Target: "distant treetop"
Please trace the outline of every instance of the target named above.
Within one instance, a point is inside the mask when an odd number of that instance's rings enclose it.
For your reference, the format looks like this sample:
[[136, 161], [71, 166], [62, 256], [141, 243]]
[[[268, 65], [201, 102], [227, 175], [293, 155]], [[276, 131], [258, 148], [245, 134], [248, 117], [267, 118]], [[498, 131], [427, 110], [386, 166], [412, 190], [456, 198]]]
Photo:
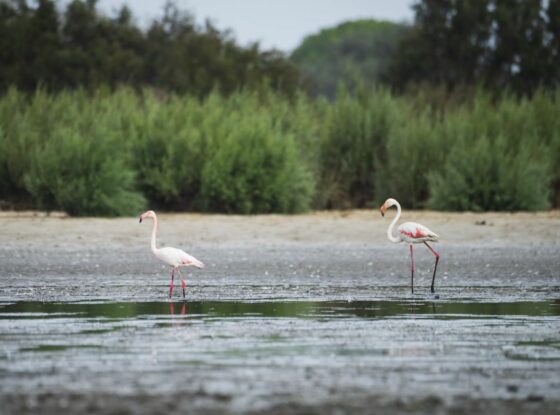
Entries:
[[399, 42], [408, 29], [406, 25], [384, 21], [370, 20], [358, 20], [341, 24], [333, 28], [324, 29], [317, 34], [306, 37], [300, 46], [292, 53], [291, 58], [312, 82], [316, 93], [333, 97], [338, 84], [344, 84], [352, 88], [357, 80], [374, 85], [381, 83], [387, 76], [387, 69], [392, 59]]

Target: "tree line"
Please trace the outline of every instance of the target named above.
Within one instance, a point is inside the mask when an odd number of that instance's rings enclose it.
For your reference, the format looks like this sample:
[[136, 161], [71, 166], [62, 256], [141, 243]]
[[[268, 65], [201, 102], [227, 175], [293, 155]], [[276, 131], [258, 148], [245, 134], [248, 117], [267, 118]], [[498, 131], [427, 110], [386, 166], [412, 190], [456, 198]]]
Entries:
[[390, 84], [396, 87], [424, 83], [432, 85], [442, 85], [451, 90], [467, 85], [478, 84], [495, 91], [510, 90], [521, 95], [531, 94], [540, 87], [557, 87], [560, 80], [560, 0], [421, 0], [414, 5], [415, 19], [414, 24], [400, 42], [387, 78]]
[[245, 48], [237, 45], [229, 32], [219, 30], [207, 21], [204, 26], [197, 25], [192, 15], [179, 9], [172, 3], [165, 4], [162, 18], [153, 20], [147, 29], [143, 30], [136, 24], [131, 10], [124, 5], [114, 17], [107, 17], [97, 10], [97, 0], [71, 0], [64, 10], [58, 10], [56, 0], [0, 0], [0, 93], [13, 85], [24, 91], [33, 91], [40, 86], [51, 92], [80, 87], [93, 90], [101, 86], [113, 88], [123, 85], [138, 87], [153, 87], [160, 90], [205, 96], [215, 89], [226, 95], [237, 89], [258, 87], [265, 82], [278, 91], [291, 94], [303, 85], [303, 79], [295, 66], [278, 50], [261, 51], [257, 43]]
[[292, 96], [298, 89], [334, 98], [337, 84], [354, 87], [360, 82], [391, 87], [394, 91], [405, 92], [425, 85], [456, 92], [474, 85], [501, 92], [506, 89], [519, 95], [531, 95], [538, 87], [555, 88], [560, 80], [560, 0], [420, 0], [414, 3], [415, 21], [411, 24], [364, 21], [349, 22], [309, 37], [289, 56], [277, 50], [260, 50], [258, 43], [245, 47], [239, 46], [228, 30], [220, 30], [209, 22], [198, 26], [193, 16], [171, 3], [165, 4], [161, 18], [154, 19], [146, 29], [139, 27], [130, 9], [124, 6], [112, 17], [105, 16], [97, 9], [97, 0], [71, 0], [64, 8], [55, 0], [0, 0], [0, 94], [12, 86], [29, 93], [40, 87], [53, 91], [81, 87], [92, 90], [102, 86], [113, 88], [124, 85], [136, 88], [151, 87], [166, 92], [187, 93], [202, 97], [214, 90], [226, 95], [241, 89], [259, 89], [265, 82], [276, 91]]
[[338, 82], [353, 86], [362, 81], [370, 84], [390, 86], [393, 90], [401, 93], [423, 89], [435, 96], [434, 87], [461, 100], [465, 95], [481, 86], [488, 90], [500, 93], [507, 90], [519, 96], [532, 94], [539, 88], [556, 88], [560, 80], [560, 0], [422, 0], [414, 2], [415, 21], [411, 24], [382, 22], [370, 20], [348, 22], [307, 37], [290, 56], [313, 82], [313, 90], [323, 95], [334, 96]]

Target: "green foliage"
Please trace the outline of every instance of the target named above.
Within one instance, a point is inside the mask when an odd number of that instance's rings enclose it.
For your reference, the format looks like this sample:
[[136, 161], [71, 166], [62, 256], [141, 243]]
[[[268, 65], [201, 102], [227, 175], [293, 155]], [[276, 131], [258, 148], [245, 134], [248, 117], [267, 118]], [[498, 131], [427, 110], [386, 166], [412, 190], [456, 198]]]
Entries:
[[430, 173], [430, 193], [429, 206], [437, 209], [454, 210], [538, 210], [550, 207], [551, 184], [554, 174], [551, 168], [560, 156], [550, 152], [550, 133], [544, 134], [542, 130], [541, 111], [535, 111], [537, 103], [543, 111], [543, 98], [547, 107], [552, 106], [559, 116], [558, 108], [551, 99], [542, 97], [533, 101], [523, 100], [519, 101], [506, 95], [494, 103], [487, 94], [480, 93], [475, 97], [471, 108], [463, 107], [446, 116], [441, 129], [443, 136], [441, 142], [453, 141], [442, 169]]
[[333, 98], [336, 93], [337, 85], [341, 82], [352, 89], [356, 86], [357, 78], [369, 85], [379, 85], [387, 75], [387, 69], [399, 42], [407, 29], [404, 25], [389, 22], [372, 20], [359, 20], [341, 24], [336, 27], [323, 30], [317, 34], [306, 37], [300, 46], [292, 53], [291, 58], [313, 82], [316, 93]]
[[558, 91], [553, 95], [543, 90], [539, 90], [534, 95], [531, 101], [528, 101], [525, 106], [528, 114], [533, 120], [534, 134], [547, 150], [546, 155], [546, 159], [551, 169], [552, 180], [553, 206], [560, 207], [560, 94]]
[[15, 90], [11, 89], [0, 101], [0, 195], [4, 202], [9, 199], [13, 201], [24, 196], [24, 191], [23, 176], [27, 162], [27, 154], [26, 147], [30, 148], [28, 141], [31, 135], [21, 133], [25, 125], [25, 121], [20, 114], [21, 109], [24, 104], [24, 96]]
[[150, 199], [162, 206], [186, 209], [198, 209], [221, 212], [255, 213], [270, 212], [294, 212], [308, 209], [314, 186], [312, 178], [305, 163], [300, 159], [300, 152], [287, 122], [288, 114], [282, 111], [275, 112], [267, 108], [260, 108], [263, 104], [285, 109], [288, 102], [278, 97], [269, 97], [267, 103], [261, 101], [255, 94], [245, 93], [236, 94], [226, 99], [215, 93], [202, 102], [188, 97], [174, 98], [164, 105], [155, 101], [147, 105], [148, 113], [138, 130], [133, 151], [135, 168], [139, 173], [141, 186]]
[[353, 96], [342, 88], [334, 103], [329, 108], [326, 114], [324, 138], [321, 144], [320, 153], [322, 171], [317, 205], [321, 207], [336, 208], [365, 207], [371, 200], [372, 195], [376, 194], [375, 179], [379, 171], [379, 167], [385, 158], [386, 144], [389, 135], [395, 123], [398, 109], [396, 100], [386, 91], [378, 90], [371, 94], [366, 93], [367, 89], [361, 88], [359, 96]]
[[391, 128], [387, 139], [385, 161], [379, 171], [376, 180], [376, 201], [381, 204], [388, 194], [400, 201], [403, 205], [413, 208], [423, 208], [430, 193], [430, 187], [428, 181], [428, 175], [433, 171], [438, 169], [441, 163], [445, 160], [449, 143], [442, 139], [441, 134], [438, 134], [438, 124], [427, 110], [416, 113], [404, 102], [399, 102], [400, 111]]
[[215, 139], [216, 151], [210, 155], [202, 173], [202, 205], [205, 210], [246, 213], [284, 212], [289, 213], [298, 212], [308, 209], [313, 191], [313, 183], [312, 178], [299, 160], [298, 150], [292, 136], [284, 133], [277, 127], [272, 124], [272, 119], [267, 113], [256, 113], [229, 116], [225, 122], [233, 127], [222, 136]]
[[456, 144], [449, 155], [442, 170], [431, 175], [431, 197], [428, 204], [435, 209], [464, 211], [465, 210], [480, 211], [493, 210], [497, 211], [532, 210], [542, 210], [550, 207], [549, 196], [550, 177], [548, 167], [541, 158], [537, 159], [533, 158], [529, 149], [512, 153], [509, 141], [501, 135], [494, 140], [484, 136], [473, 142]]
[[16, 203], [21, 200], [31, 199], [36, 207], [47, 210], [60, 209], [74, 215], [104, 215], [109, 216], [135, 213], [145, 205], [144, 197], [134, 191], [134, 173], [126, 164], [123, 149], [116, 136], [120, 116], [109, 107], [103, 108], [104, 101], [100, 99], [89, 100], [87, 95], [80, 91], [53, 96], [40, 91], [28, 98], [12, 89], [0, 102], [0, 127], [3, 152], [0, 158], [0, 179], [3, 199]]
[[206, 138], [200, 128], [202, 121], [214, 125], [220, 125], [220, 113], [204, 112], [204, 107], [195, 97], [173, 97], [165, 104], [149, 94], [144, 94], [144, 110], [137, 109], [133, 118], [130, 136], [132, 163], [137, 174], [140, 187], [148, 198], [157, 207], [162, 206], [175, 209], [193, 209], [196, 205], [196, 198], [200, 191], [200, 177], [205, 161]]
[[40, 90], [29, 96], [11, 88], [0, 100], [0, 205], [63, 210], [73, 215], [134, 215], [148, 203], [158, 209], [240, 213], [297, 212], [312, 208], [362, 208], [394, 196], [405, 206], [458, 210], [534, 210], [560, 204], [560, 100], [549, 92], [537, 91], [531, 99], [519, 99], [507, 94], [498, 99], [480, 90], [466, 103], [441, 111], [393, 95], [386, 90], [360, 86], [354, 94], [342, 87], [335, 101], [313, 100], [302, 94], [290, 99], [263, 85], [259, 92], [240, 91], [225, 97], [217, 91], [203, 99], [190, 95], [172, 95], [163, 98], [150, 91], [98, 89], [93, 95], [83, 90], [53, 94]]
[[115, 150], [112, 140], [105, 138], [103, 130], [91, 131], [92, 135], [84, 136], [71, 129], [61, 127], [55, 131], [51, 140], [37, 149], [32, 157], [29, 171], [25, 177], [26, 186], [34, 198], [39, 208], [46, 210], [61, 209], [72, 215], [80, 216], [89, 215], [113, 216], [138, 214], [145, 206], [145, 199], [138, 193], [134, 191], [134, 173], [124, 165], [123, 160], [115, 156]]

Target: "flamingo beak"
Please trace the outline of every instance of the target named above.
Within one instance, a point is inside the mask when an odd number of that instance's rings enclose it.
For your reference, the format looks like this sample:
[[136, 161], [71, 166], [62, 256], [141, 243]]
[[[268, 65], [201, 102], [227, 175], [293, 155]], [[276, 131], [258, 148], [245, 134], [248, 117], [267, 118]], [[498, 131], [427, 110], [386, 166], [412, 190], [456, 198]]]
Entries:
[[382, 205], [380, 209], [380, 214], [381, 212], [382, 217], [384, 217], [384, 213], [386, 209], [385, 206], [386, 205]]
[[142, 223], [142, 217], [139, 218], [139, 223]]

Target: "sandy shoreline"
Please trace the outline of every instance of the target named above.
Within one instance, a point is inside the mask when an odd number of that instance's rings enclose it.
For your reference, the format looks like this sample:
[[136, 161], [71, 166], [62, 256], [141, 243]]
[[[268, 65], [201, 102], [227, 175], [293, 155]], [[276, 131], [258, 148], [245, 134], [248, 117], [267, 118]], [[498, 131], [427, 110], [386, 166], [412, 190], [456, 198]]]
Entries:
[[[253, 215], [249, 216], [187, 213], [159, 214], [159, 225], [158, 240], [171, 245], [192, 244], [241, 244], [270, 245], [292, 243], [336, 243], [341, 244], [364, 243], [378, 244], [387, 243], [386, 231], [395, 213], [390, 211], [384, 219], [374, 209], [345, 211], [315, 212], [298, 215]], [[482, 244], [519, 245], [560, 244], [560, 210], [537, 213], [447, 213], [428, 211], [405, 211], [399, 222], [412, 221], [421, 223], [438, 233], [445, 244]], [[109, 243], [118, 246], [144, 244], [150, 233], [150, 224], [139, 224], [136, 217], [107, 219], [101, 218], [72, 218], [57, 214], [47, 216], [37, 212], [12, 212], [2, 211], [0, 215], [0, 243], [7, 245], [34, 245], [57, 244], [62, 245], [105, 244]]]

